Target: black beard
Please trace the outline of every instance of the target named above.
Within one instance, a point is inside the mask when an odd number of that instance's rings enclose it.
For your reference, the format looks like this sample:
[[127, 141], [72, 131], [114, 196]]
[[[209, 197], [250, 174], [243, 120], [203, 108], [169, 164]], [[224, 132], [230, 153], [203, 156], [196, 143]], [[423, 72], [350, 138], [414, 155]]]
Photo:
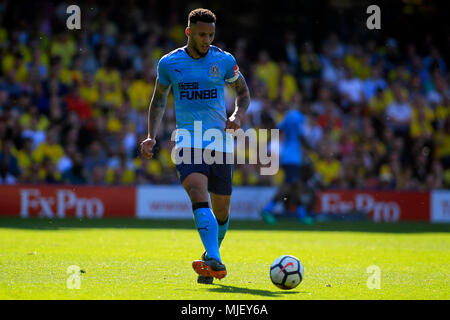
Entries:
[[201, 53], [195, 46], [192, 48], [196, 53], [197, 54], [201, 57], [205, 57], [209, 51], [209, 48], [208, 51], [205, 53]]

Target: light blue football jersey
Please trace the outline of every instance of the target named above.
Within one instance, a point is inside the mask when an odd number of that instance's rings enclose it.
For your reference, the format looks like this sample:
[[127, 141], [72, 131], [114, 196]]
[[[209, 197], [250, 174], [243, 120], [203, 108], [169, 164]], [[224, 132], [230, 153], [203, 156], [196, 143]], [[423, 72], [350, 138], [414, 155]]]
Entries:
[[[225, 129], [227, 118], [225, 102], [225, 82], [230, 83], [238, 79], [240, 75], [235, 58], [229, 53], [211, 45], [208, 52], [203, 58], [195, 59], [188, 55], [187, 46], [177, 49], [162, 57], [158, 64], [158, 81], [164, 85], [172, 85], [175, 102], [176, 123], [177, 123], [176, 147], [185, 147], [206, 148], [226, 152], [233, 152], [233, 140], [231, 134], [226, 134]], [[192, 139], [186, 139], [180, 129], [186, 130], [190, 135]], [[220, 132], [221, 141], [216, 141], [215, 137], [217, 137]]]
[[279, 123], [278, 128], [283, 132], [284, 136], [280, 146], [280, 163], [283, 165], [302, 165], [302, 147], [301, 143], [300, 138], [303, 134], [302, 126], [305, 120], [304, 115], [300, 111], [296, 110], [289, 110], [285, 115], [282, 121]]

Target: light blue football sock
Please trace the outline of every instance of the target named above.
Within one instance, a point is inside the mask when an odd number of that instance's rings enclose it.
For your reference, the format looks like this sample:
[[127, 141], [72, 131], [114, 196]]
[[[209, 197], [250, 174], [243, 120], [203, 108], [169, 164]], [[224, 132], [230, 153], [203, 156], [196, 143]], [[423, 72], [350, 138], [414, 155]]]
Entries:
[[217, 221], [211, 209], [202, 207], [194, 210], [194, 219], [200, 236], [205, 249], [207, 253], [208, 257], [215, 259], [222, 263], [219, 251], [218, 239], [218, 235], [219, 229]]
[[[218, 224], [218, 243], [219, 249], [228, 229], [229, 225], [229, 217], [228, 217], [226, 222], [222, 224]], [[206, 252], [205, 258], [208, 259], [211, 257]]]
[[218, 243], [220, 249], [220, 247], [222, 242], [228, 229], [229, 225], [229, 216], [224, 224], [218, 224]]
[[307, 217], [307, 215], [306, 208], [304, 206], [300, 205], [299, 205], [297, 209], [297, 214], [298, 218], [302, 219], [306, 217]]
[[273, 201], [271, 201], [264, 207], [263, 211], [267, 211], [271, 213], [274, 208], [276, 204], [276, 202], [272, 200]]

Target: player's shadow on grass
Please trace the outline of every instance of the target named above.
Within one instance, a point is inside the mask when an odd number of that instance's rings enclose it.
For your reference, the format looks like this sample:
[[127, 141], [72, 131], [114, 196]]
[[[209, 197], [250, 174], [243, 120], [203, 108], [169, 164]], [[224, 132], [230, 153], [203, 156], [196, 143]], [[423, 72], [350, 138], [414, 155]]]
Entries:
[[214, 287], [206, 289], [211, 292], [223, 293], [227, 293], [246, 294], [263, 296], [270, 297], [282, 297], [286, 295], [296, 294], [301, 293], [306, 293], [308, 292], [290, 291], [275, 291], [256, 289], [247, 288], [228, 285], [217, 284], [213, 284]]

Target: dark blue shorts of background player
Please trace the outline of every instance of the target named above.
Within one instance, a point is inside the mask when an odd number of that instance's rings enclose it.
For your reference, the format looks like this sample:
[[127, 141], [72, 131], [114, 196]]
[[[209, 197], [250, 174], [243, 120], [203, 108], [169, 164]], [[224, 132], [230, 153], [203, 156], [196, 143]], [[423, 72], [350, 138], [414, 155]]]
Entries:
[[300, 222], [307, 224], [313, 224], [313, 218], [309, 216], [305, 206], [300, 199], [303, 191], [304, 181], [303, 182], [302, 172], [305, 166], [297, 165], [281, 165], [284, 172], [284, 183], [279, 187], [275, 196], [264, 208], [261, 213], [262, 217], [268, 224], [276, 224], [276, 219], [272, 212], [278, 202], [283, 202], [285, 209], [290, 209], [293, 205], [296, 209], [296, 215]]
[[284, 172], [284, 184], [295, 184], [301, 181], [302, 178], [301, 173], [301, 166], [299, 165], [282, 165], [282, 168]]

